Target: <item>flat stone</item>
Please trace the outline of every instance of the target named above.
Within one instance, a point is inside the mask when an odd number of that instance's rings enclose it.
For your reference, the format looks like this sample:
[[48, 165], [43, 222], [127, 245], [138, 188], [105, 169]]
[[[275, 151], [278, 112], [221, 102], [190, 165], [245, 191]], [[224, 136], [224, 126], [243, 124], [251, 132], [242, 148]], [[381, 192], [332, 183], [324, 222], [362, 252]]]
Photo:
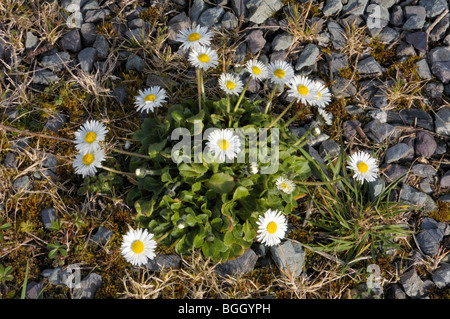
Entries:
[[389, 284], [386, 289], [386, 299], [407, 299], [406, 293], [404, 291], [401, 284], [397, 283], [392, 283], [394, 284]]
[[349, 0], [344, 6], [342, 10], [342, 14], [347, 15], [351, 14], [356, 16], [359, 15], [363, 15], [364, 13], [369, 0]]
[[54, 114], [50, 115], [44, 127], [44, 129], [49, 130], [56, 132], [61, 128], [64, 126], [67, 121], [67, 116], [59, 111], [56, 111]]
[[52, 227], [52, 222], [56, 221], [57, 219], [56, 211], [55, 208], [51, 207], [47, 207], [40, 212], [43, 224], [45, 229], [50, 229], [48, 228]]
[[78, 287], [75, 287], [73, 291], [74, 299], [94, 299], [95, 295], [102, 284], [102, 276], [95, 273], [91, 273], [87, 276], [80, 282]]
[[439, 267], [436, 269], [432, 275], [432, 279], [438, 288], [444, 288], [448, 286], [450, 286], [450, 264], [446, 263], [441, 263]]
[[281, 271], [285, 272], [291, 275], [295, 278], [299, 276], [302, 273], [306, 255], [301, 244], [297, 242], [288, 239], [278, 245], [272, 246], [270, 248], [271, 254], [273, 259]]
[[263, 31], [261, 30], [253, 30], [245, 37], [248, 49], [251, 54], [256, 54], [263, 48], [266, 43], [266, 41], [264, 38]]
[[394, 138], [398, 133], [398, 131], [391, 125], [387, 123], [382, 123], [377, 120], [373, 120], [367, 124], [364, 128], [368, 137], [374, 141], [376, 143], [382, 143], [388, 139], [389, 138]]
[[450, 16], [448, 13], [442, 20], [437, 23], [431, 31], [429, 35], [429, 41], [434, 43], [443, 40], [446, 35], [446, 33], [450, 25]]
[[397, 112], [395, 111], [387, 111], [388, 118], [387, 122], [391, 124], [398, 124], [410, 126], [423, 128], [427, 130], [434, 131], [434, 123], [433, 119], [430, 114], [422, 110], [418, 109], [403, 109]]
[[[329, 69], [331, 73], [336, 74], [342, 69], [345, 69], [348, 65], [348, 58], [346, 54], [342, 52], [332, 51], [331, 51], [329, 55], [326, 56], [327, 63], [329, 64]], [[303, 50], [302, 53], [299, 58], [295, 67], [296, 71], [297, 69], [299, 63], [303, 63], [300, 59], [303, 53]], [[312, 59], [308, 53], [307, 58], [308, 64], [312, 63]], [[315, 62], [317, 57], [314, 58], [314, 64]]]
[[25, 49], [29, 50], [33, 50], [38, 45], [39, 41], [38, 37], [34, 35], [31, 31], [28, 31], [26, 34], [25, 47]]
[[85, 13], [84, 20], [87, 23], [97, 23], [102, 21], [106, 19], [111, 15], [111, 11], [108, 9], [99, 9], [97, 10], [90, 10]]
[[393, 182], [399, 178], [400, 178], [400, 182], [404, 182], [406, 179], [408, 173], [408, 169], [404, 166], [400, 164], [396, 164], [395, 163], [391, 164], [383, 164], [381, 167], [384, 176], [383, 176], [385, 180], [388, 184]]
[[359, 74], [359, 75], [366, 76], [378, 76], [382, 75], [385, 71], [385, 67], [384, 69], [372, 56], [369, 57], [359, 61], [357, 66], [357, 70]]
[[127, 71], [134, 70], [138, 72], [142, 72], [145, 67], [146, 67], [145, 63], [141, 57], [137, 55], [133, 54], [132, 54], [127, 59], [125, 67]]
[[222, 19], [225, 13], [225, 10], [220, 6], [215, 6], [205, 10], [202, 12], [197, 20], [197, 22], [201, 25], [206, 27], [209, 28], [219, 23]]
[[390, 14], [388, 9], [378, 4], [373, 3], [368, 5], [366, 9], [367, 19], [366, 24], [373, 37], [377, 36], [381, 31], [384, 28], [389, 24], [390, 18]]
[[43, 298], [42, 293], [44, 289], [44, 282], [39, 282], [31, 281], [33, 282], [28, 282], [26, 288], [25, 299], [41, 299]]
[[420, 231], [415, 237], [418, 244], [422, 252], [426, 255], [435, 256], [438, 252], [440, 244], [443, 239], [445, 232], [446, 224], [437, 222], [430, 218], [426, 217], [422, 222], [420, 227]]
[[97, 49], [96, 50], [96, 55], [98, 59], [105, 60], [108, 56], [110, 48], [109, 42], [107, 40], [105, 36], [99, 34], [93, 44], [93, 48]]
[[448, 8], [448, 4], [447, 0], [420, 0], [418, 4], [422, 6], [425, 8], [426, 12], [427, 18], [433, 18], [439, 15]]
[[107, 243], [111, 238], [113, 236], [114, 232], [102, 226], [100, 226], [95, 234], [90, 237], [90, 241], [99, 245], [103, 245]]
[[240, 17], [241, 15], [245, 18], [249, 17], [248, 16], [248, 11], [247, 6], [248, 0], [243, 0], [245, 1], [239, 0], [230, 0], [230, 5], [237, 17]]
[[434, 82], [429, 82], [431, 83], [427, 83], [423, 88], [423, 91], [426, 96], [432, 99], [439, 99], [442, 95], [444, 91], [444, 86], [442, 83]]
[[82, 48], [82, 43], [80, 33], [78, 29], [74, 29], [66, 33], [60, 41], [61, 48], [65, 51], [69, 51], [70, 52], [75, 53], [79, 52]]
[[442, 177], [440, 181], [440, 186], [444, 188], [449, 187], [450, 187], [450, 170], [448, 170]]
[[426, 16], [426, 11], [424, 7], [419, 5], [408, 5], [404, 7], [403, 12], [404, 10], [404, 15], [406, 19], [410, 18], [412, 16], [418, 16], [424, 20], [425, 20]]
[[357, 127], [361, 127], [361, 122], [360, 122], [357, 120], [346, 120], [343, 124], [343, 136], [348, 140], [352, 139], [354, 137], [358, 134], [357, 129]]
[[31, 188], [29, 177], [26, 175], [24, 175], [14, 180], [12, 187], [17, 191], [23, 190], [27, 190]]
[[83, 23], [81, 26], [80, 30], [82, 42], [83, 42], [84, 46], [88, 46], [92, 45], [95, 41], [97, 37], [97, 28], [95, 24], [91, 23]]
[[437, 206], [434, 200], [429, 195], [419, 191], [410, 186], [404, 183], [401, 189], [399, 201], [408, 203], [417, 207], [424, 210], [424, 212], [431, 212], [437, 209]]
[[330, 33], [332, 41], [333, 47], [337, 50], [339, 50], [343, 48], [347, 45], [346, 34], [344, 29], [337, 23], [333, 21], [329, 21], [327, 25], [328, 31]]
[[292, 35], [286, 32], [276, 35], [272, 42], [272, 50], [275, 51], [279, 51], [288, 49], [292, 43], [293, 37]]
[[58, 72], [62, 70], [66, 65], [68, 65], [71, 60], [70, 54], [67, 52], [58, 52], [56, 53], [51, 55], [45, 56], [42, 58], [41, 63], [42, 67], [47, 68], [54, 72]]
[[72, 29], [77, 28], [75, 29], [80, 29], [84, 21], [82, 12], [77, 11], [75, 12], [73, 12], [68, 18], [67, 16], [66, 25], [69, 29]]
[[315, 65], [316, 65], [316, 61], [320, 53], [320, 51], [318, 47], [314, 44], [309, 44], [305, 46], [305, 47], [302, 51], [295, 65], [295, 70], [300, 72], [306, 75], [310, 73]]
[[400, 283], [401, 283], [406, 294], [410, 297], [414, 299], [420, 299], [425, 297], [426, 296], [426, 292], [424, 283], [420, 277], [418, 276], [417, 272], [414, 268], [401, 275], [400, 279]]
[[329, 139], [322, 142], [319, 147], [319, 153], [321, 157], [326, 159], [328, 156], [331, 160], [332, 159], [336, 157], [339, 156], [341, 149], [339, 144], [335, 141], [331, 139]]
[[406, 42], [413, 45], [416, 49], [423, 53], [426, 52], [427, 44], [427, 36], [425, 32], [419, 31], [407, 34], [405, 38]]
[[376, 178], [374, 181], [368, 182], [368, 193], [369, 197], [372, 201], [376, 199], [385, 189], [385, 187], [386, 183], [385, 183], [384, 179], [380, 178]]
[[408, 31], [415, 30], [421, 30], [423, 27], [425, 23], [425, 19], [420, 17], [421, 16], [413, 15], [406, 20], [402, 28], [404, 29], [402, 30], [410, 30]]
[[49, 70], [43, 69], [37, 69], [34, 74], [32, 81], [34, 84], [47, 85], [57, 82], [60, 78], [54, 73]]
[[123, 105], [126, 101], [128, 94], [125, 87], [124, 86], [121, 86], [114, 88], [111, 93], [111, 97], [115, 100], [114, 101], [120, 105]]
[[404, 143], [399, 143], [387, 149], [385, 156], [385, 162], [387, 163], [391, 163], [398, 162], [410, 157], [414, 152], [414, 148]]
[[441, 108], [435, 115], [435, 133], [443, 135], [450, 136], [450, 109], [446, 108]]
[[224, 262], [217, 265], [215, 269], [218, 274], [223, 277], [239, 275], [247, 273], [253, 270], [258, 258], [256, 254], [252, 249], [248, 249], [240, 256], [234, 259], [230, 259]]
[[147, 261], [149, 262], [145, 265], [148, 270], [158, 272], [172, 268], [175, 269], [179, 268], [181, 260], [182, 259], [178, 256], [173, 254], [166, 254], [162, 255], [157, 255], [154, 259]]
[[377, 36], [379, 41], [385, 44], [390, 44], [396, 41], [400, 38], [400, 33], [396, 30], [387, 26], [383, 28]]
[[430, 165], [424, 164], [414, 164], [411, 168], [411, 173], [417, 176], [424, 178], [432, 178], [436, 175], [436, 171], [434, 167]]
[[403, 12], [402, 7], [398, 5], [394, 5], [391, 9], [390, 14], [390, 24], [394, 27], [401, 27], [404, 23], [404, 16]]
[[356, 95], [357, 91], [356, 87], [353, 85], [352, 81], [338, 76], [335, 77], [335, 82], [332, 84], [331, 89], [332, 94], [337, 98], [344, 98], [351, 97], [355, 95]]
[[433, 136], [430, 134], [424, 131], [420, 131], [416, 134], [415, 143], [415, 152], [416, 156], [428, 158], [432, 156], [436, 150], [437, 144]]
[[93, 68], [97, 51], [95, 48], [91, 47], [87, 47], [80, 51], [78, 55], [78, 59], [80, 64], [80, 68], [85, 72], [91, 72]]
[[338, 13], [342, 10], [343, 7], [342, 2], [341, 0], [327, 0], [324, 7], [323, 6], [322, 12], [325, 17], [334, 15]]
[[280, 0], [249, 0], [246, 5], [248, 12], [248, 17], [249, 21], [257, 24], [261, 24], [263, 23], [276, 12], [283, 7], [283, 2]]
[[427, 59], [421, 59], [415, 63], [416, 69], [419, 76], [422, 80], [427, 80], [432, 79], [432, 75], [427, 61], [425, 60]]
[[234, 13], [230, 11], [226, 11], [222, 19], [221, 24], [222, 27], [228, 30], [230, 30], [234, 29], [238, 27], [239, 23], [238, 19]]
[[208, 8], [208, 7], [204, 1], [202, 0], [194, 0], [191, 6], [190, 11], [190, 20], [194, 23], [196, 24], [199, 17], [202, 12]]

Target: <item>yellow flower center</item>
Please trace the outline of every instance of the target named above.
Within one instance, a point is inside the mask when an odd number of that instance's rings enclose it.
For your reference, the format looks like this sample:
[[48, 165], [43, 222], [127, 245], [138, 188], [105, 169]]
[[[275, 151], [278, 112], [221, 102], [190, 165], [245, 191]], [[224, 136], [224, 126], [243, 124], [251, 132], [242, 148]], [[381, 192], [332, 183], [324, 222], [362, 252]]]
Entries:
[[318, 92], [318, 98], [321, 98], [322, 96], [321, 92], [319, 90]]
[[191, 33], [190, 35], [189, 33], [188, 40], [191, 41], [198, 41], [200, 38], [200, 34], [198, 33]]
[[283, 78], [285, 75], [285, 71], [281, 69], [277, 69], [274, 71], [274, 75], [279, 78]]
[[156, 96], [153, 94], [149, 94], [145, 96], [144, 101], [147, 102], [152, 102], [156, 100]]
[[369, 168], [367, 164], [363, 162], [359, 162], [357, 165], [358, 170], [362, 173], [366, 173], [368, 171], [368, 167]]
[[224, 139], [223, 139], [219, 141], [218, 144], [219, 148], [220, 148], [224, 151], [226, 151], [229, 147], [230, 145], [228, 141]]
[[267, 226], [267, 230], [270, 234], [274, 234], [275, 233], [277, 229], [277, 225], [276, 223], [272, 221], [273, 222], [270, 222]]
[[230, 90], [233, 90], [235, 87], [235, 83], [231, 81], [227, 81], [226, 83], [226, 87]]
[[91, 131], [87, 133], [86, 133], [85, 137], [85, 141], [88, 143], [93, 143], [96, 139], [96, 133]]
[[283, 189], [287, 189], [288, 190], [289, 189], [289, 185], [288, 184], [283, 182], [283, 183], [280, 184], [280, 188]]
[[252, 67], [252, 72], [257, 75], [259, 75], [261, 73], [261, 69], [259, 67], [255, 66]]
[[137, 240], [136, 240], [132, 243], [131, 250], [136, 254], [141, 254], [144, 249], [144, 245], [141, 241]]
[[297, 89], [299, 94], [303, 95], [307, 95], [309, 93], [309, 89], [304, 85], [299, 85]]
[[82, 161], [84, 165], [89, 165], [93, 163], [94, 159], [94, 155], [90, 153], [88, 153], [83, 156]]
[[203, 63], [205, 63], [209, 62], [210, 59], [208, 55], [206, 54], [201, 54], [198, 56], [198, 60]]

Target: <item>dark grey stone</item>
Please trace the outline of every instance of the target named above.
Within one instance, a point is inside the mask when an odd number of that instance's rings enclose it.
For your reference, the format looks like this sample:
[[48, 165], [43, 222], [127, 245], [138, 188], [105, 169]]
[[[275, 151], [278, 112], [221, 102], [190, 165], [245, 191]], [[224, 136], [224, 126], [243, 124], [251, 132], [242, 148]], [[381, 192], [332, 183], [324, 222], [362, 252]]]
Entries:
[[113, 96], [114, 101], [120, 105], [123, 105], [126, 101], [126, 99], [128, 95], [124, 86], [121, 86], [114, 88], [111, 93], [112, 98]]
[[26, 175], [24, 175], [14, 180], [12, 187], [17, 191], [23, 190], [27, 190], [31, 188], [29, 177]]
[[343, 123], [343, 135], [346, 139], [350, 140], [358, 134], [357, 129], [357, 127], [361, 127], [361, 123], [357, 120], [348, 120]]
[[415, 237], [418, 244], [422, 252], [426, 255], [435, 256], [438, 252], [440, 244], [444, 236], [445, 230], [446, 225], [442, 223], [439, 223], [434, 220], [430, 218], [425, 217], [421, 224], [419, 233]]
[[335, 77], [335, 82], [332, 84], [331, 89], [332, 94], [337, 98], [344, 98], [351, 97], [355, 95], [356, 95], [357, 91], [356, 87], [353, 85], [352, 81], [338, 76]]
[[204, 10], [208, 8], [208, 7], [204, 1], [202, 0], [194, 0], [190, 9], [190, 20], [193, 22], [197, 22], [198, 19], [200, 15]]
[[36, 69], [32, 81], [34, 84], [47, 85], [57, 82], [59, 79], [57, 75], [49, 70], [43, 69]]
[[441, 108], [435, 115], [435, 128], [436, 126], [435, 133], [443, 135], [450, 136], [450, 109], [446, 108]]
[[82, 48], [82, 43], [81, 39], [80, 32], [77, 28], [66, 33], [60, 41], [61, 48], [65, 51], [69, 51], [70, 52], [75, 53], [79, 52]]
[[145, 67], [146, 67], [145, 63], [141, 57], [137, 55], [133, 54], [132, 54], [127, 59], [125, 67], [127, 71], [134, 70], [138, 72], [142, 72]]
[[98, 290], [101, 286], [103, 277], [102, 276], [95, 273], [91, 273], [87, 276], [80, 282], [78, 287], [75, 287], [73, 291], [74, 299], [94, 299], [96, 294]]
[[441, 187], [446, 188], [446, 187], [450, 187], [450, 170], [448, 170], [442, 177], [440, 181], [440, 183]]
[[448, 9], [448, 1], [446, 0], [419, 0], [419, 4], [425, 8], [426, 12], [427, 18], [433, 18], [437, 16], [447, 9]]
[[339, 144], [335, 141], [331, 139], [329, 139], [322, 142], [319, 147], [319, 152], [322, 158], [326, 159], [328, 156], [331, 160], [332, 159], [336, 157], [340, 154], [341, 149]]
[[430, 165], [424, 164], [414, 164], [411, 168], [411, 173], [417, 176], [424, 178], [432, 178], [436, 175], [436, 171], [434, 167]]
[[251, 54], [256, 54], [263, 48], [266, 43], [266, 41], [264, 37], [263, 31], [259, 30], [253, 30], [245, 37], [248, 49]]
[[340, 0], [326, 0], [325, 6], [323, 7], [322, 12], [325, 17], [334, 15], [338, 13], [342, 10], [343, 6], [342, 1]]
[[44, 282], [39, 282], [31, 281], [33, 282], [29, 282], [26, 287], [25, 299], [41, 299], [43, 298], [42, 293], [44, 289]]
[[387, 149], [385, 156], [385, 162], [388, 163], [392, 163], [404, 160], [405, 158], [409, 158], [413, 153], [414, 155], [414, 148], [404, 143], [399, 143]]
[[421, 192], [406, 184], [403, 184], [401, 189], [399, 201], [402, 202], [408, 203], [412, 205], [416, 206], [426, 212], [431, 212], [437, 209], [437, 206], [435, 202], [432, 197], [425, 193]]
[[434, 123], [433, 119], [430, 114], [422, 110], [418, 109], [403, 109], [398, 112], [394, 111], [387, 111], [388, 119], [387, 117], [387, 122], [391, 124], [398, 124], [411, 126], [423, 128], [427, 130], [434, 131]]
[[38, 37], [34, 35], [31, 31], [28, 31], [26, 34], [25, 47], [25, 49], [29, 50], [33, 50], [38, 45], [39, 41]]
[[443, 93], [444, 89], [444, 85], [442, 83], [434, 82], [429, 82], [431, 83], [427, 83], [423, 88], [423, 90], [426, 96], [433, 99], [437, 99], [441, 97]]
[[333, 21], [329, 21], [327, 24], [328, 32], [330, 33], [334, 49], [339, 50], [344, 48], [347, 44], [346, 35], [345, 31], [338, 23]]
[[261, 24], [263, 23], [276, 12], [283, 7], [283, 2], [280, 0], [248, 0], [246, 6], [248, 10], [248, 20], [256, 24]]
[[428, 63], [426, 59], [421, 59], [415, 63], [416, 69], [419, 76], [422, 80], [427, 80], [432, 79], [432, 75]]
[[424, 131], [420, 131], [416, 134], [415, 143], [415, 152], [416, 156], [428, 158], [432, 156], [436, 150], [437, 144], [433, 136], [430, 134]]
[[93, 48], [95, 48], [97, 52], [96, 53], [97, 58], [101, 60], [105, 60], [108, 56], [110, 48], [109, 42], [107, 40], [105, 36], [99, 34], [96, 39], [93, 45]]
[[436, 62], [431, 66], [431, 70], [434, 75], [442, 82], [445, 84], [450, 82], [450, 59], [449, 61], [443, 62]]
[[153, 259], [148, 261], [146, 265], [147, 269], [151, 271], [159, 272], [171, 268], [175, 268], [173, 269], [179, 268], [181, 259], [179, 256], [172, 254], [168, 254], [166, 255], [158, 255]]
[[438, 22], [431, 31], [429, 35], [429, 41], [433, 43], [433, 42], [437, 42], [442, 40], [445, 36], [450, 24], [450, 17], [448, 13], [442, 20]]
[[100, 226], [95, 234], [90, 237], [90, 241], [95, 243], [99, 245], [103, 245], [107, 243], [111, 238], [113, 236], [114, 232], [102, 226]]
[[407, 34], [405, 38], [406, 42], [413, 45], [414, 47], [422, 53], [426, 52], [427, 46], [427, 37], [426, 32], [420, 31], [416, 32], [415, 32]]
[[91, 10], [90, 10], [85, 13], [84, 20], [87, 23], [96, 23], [102, 21], [106, 19], [111, 15], [111, 11], [109, 9], [103, 8], [105, 9]]
[[4, 167], [9, 168], [17, 168], [17, 154], [14, 152], [7, 152], [5, 155], [4, 161], [3, 163]]
[[292, 43], [293, 39], [292, 35], [286, 32], [284, 32], [275, 36], [275, 37], [272, 41], [271, 45], [273, 51], [280, 51], [288, 49]]
[[41, 61], [41, 63], [42, 67], [47, 68], [54, 72], [58, 72], [62, 70], [65, 66], [66, 65], [68, 65], [71, 60], [70, 54], [67, 52], [58, 52], [52, 55], [44, 56]]
[[45, 229], [49, 229], [52, 225], [52, 222], [56, 221], [57, 219], [56, 211], [55, 208], [51, 207], [47, 207], [40, 212], [43, 224]]
[[377, 143], [382, 143], [390, 138], [394, 138], [397, 136], [398, 132], [399, 131], [395, 129], [395, 127], [387, 123], [381, 123], [381, 122], [377, 120], [373, 120], [367, 124], [364, 128], [364, 131], [366, 131], [367, 136], [372, 140]]
[[414, 47], [410, 44], [409, 44], [402, 42], [397, 47], [396, 52], [396, 56], [399, 58], [414, 56], [416, 56], [416, 53]]
[[412, 16], [418, 16], [424, 20], [426, 19], [426, 11], [424, 7], [419, 5], [408, 5], [403, 8], [404, 13], [404, 17], [407, 19], [411, 17]]
[[[346, 54], [341, 52], [339, 52], [333, 51], [329, 53], [331, 54], [326, 56], [326, 59], [329, 65], [330, 72], [334, 74], [338, 73], [340, 69], [345, 69], [348, 65], [348, 58]], [[302, 63], [300, 59], [301, 55], [300, 56], [295, 67], [297, 71], [297, 64]], [[314, 58], [314, 64], [315, 62], [317, 57]], [[308, 59], [309, 62], [313, 59]]]
[[91, 47], [87, 47], [80, 51], [78, 55], [78, 59], [80, 64], [80, 68], [85, 72], [91, 72], [93, 68], [97, 51], [95, 48]]
[[358, 62], [357, 68], [359, 75], [364, 76], [379, 76], [385, 72], [385, 68], [383, 68], [371, 55], [370, 57], [363, 59]]
[[401, 183], [402, 182], [406, 179], [408, 171], [408, 170], [405, 166], [398, 164], [382, 164], [381, 168], [383, 172], [383, 176], [386, 182], [387, 183], [391, 183], [395, 181], [396, 179], [400, 178]]
[[92, 45], [95, 41], [97, 37], [97, 28], [95, 24], [91, 23], [83, 23], [81, 26], [80, 30], [82, 42], [83, 42], [84, 46], [88, 46]]
[[220, 6], [215, 6], [205, 10], [202, 12], [197, 20], [197, 22], [201, 25], [209, 28], [219, 23], [222, 19], [225, 13], [225, 10]]
[[426, 296], [426, 292], [424, 283], [420, 277], [418, 276], [417, 272], [414, 268], [401, 275], [400, 279], [400, 283], [401, 283], [406, 294], [410, 297], [414, 299], [420, 299], [425, 297]]
[[421, 18], [421, 17], [416, 15], [412, 15], [407, 19], [403, 25], [403, 30], [410, 30], [408, 31], [417, 30], [421, 30], [423, 27], [425, 23], [425, 19]]
[[258, 257], [252, 249], [248, 249], [240, 256], [234, 259], [230, 259], [224, 262], [217, 265], [215, 269], [219, 275], [224, 277], [244, 274], [252, 271], [257, 261]]
[[441, 263], [439, 267], [436, 269], [432, 275], [432, 279], [438, 288], [444, 288], [450, 285], [450, 264], [446, 263]]
[[[313, 69], [313, 68], [316, 64], [316, 61], [320, 53], [320, 51], [318, 47], [314, 44], [307, 44], [303, 50], [302, 51], [295, 65], [295, 70], [301, 72], [301, 73], [306, 75], [310, 73]], [[344, 55], [346, 58], [345, 54]]]
[[368, 192], [369, 198], [373, 201], [378, 196], [385, 190], [385, 184], [386, 186], [384, 179], [380, 178], [378, 178], [371, 182], [368, 182]]
[[391, 10], [390, 13], [390, 24], [395, 27], [399, 27], [403, 25], [404, 23], [404, 17], [402, 7], [398, 5], [394, 5]]
[[344, 6], [342, 10], [342, 14], [344, 15], [348, 15], [350, 14], [358, 16], [359, 15], [363, 15], [364, 13], [369, 0], [349, 0]]
[[234, 13], [230, 11], [226, 11], [223, 17], [221, 22], [221, 26], [226, 29], [229, 30], [237, 28], [239, 24], [238, 19]]
[[293, 276], [294, 278], [299, 276], [302, 273], [305, 260], [306, 253], [304, 252], [302, 244], [289, 239], [277, 245], [270, 247], [271, 254], [274, 261], [281, 271], [285, 272]]
[[397, 283], [392, 283], [394, 284], [389, 284], [386, 290], [386, 299], [407, 299], [406, 293], [404, 291], [401, 284]]
[[238, 18], [240, 18], [242, 13], [242, 15], [245, 19], [248, 15], [248, 10], [246, 6], [248, 2], [248, 0], [230, 0], [230, 5], [232, 9]]

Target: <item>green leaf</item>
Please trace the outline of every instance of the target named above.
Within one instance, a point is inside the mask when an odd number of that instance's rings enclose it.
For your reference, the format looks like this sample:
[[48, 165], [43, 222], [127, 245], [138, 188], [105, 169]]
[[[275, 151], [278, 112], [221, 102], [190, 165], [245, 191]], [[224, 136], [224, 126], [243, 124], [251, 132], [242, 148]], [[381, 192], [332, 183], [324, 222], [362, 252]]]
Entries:
[[149, 216], [152, 214], [154, 207], [155, 202], [152, 200], [139, 200], [135, 202], [135, 208], [138, 214]]
[[211, 176], [211, 177], [205, 184], [207, 187], [213, 190], [218, 193], [225, 194], [223, 193], [228, 193], [232, 191], [235, 185], [234, 179], [231, 175], [223, 173], [218, 173]]
[[208, 169], [207, 167], [202, 164], [196, 163], [192, 163], [190, 164], [186, 163], [182, 163], [179, 167], [179, 172], [181, 176], [186, 177], [199, 177], [206, 173]]
[[245, 198], [248, 196], [249, 196], [249, 191], [246, 187], [242, 186], [238, 186], [234, 192], [233, 196], [233, 200], [237, 200]]
[[154, 157], [155, 157], [163, 150], [167, 143], [167, 140], [165, 139], [162, 141], [157, 143], [153, 143], [148, 146], [148, 155], [153, 158]]

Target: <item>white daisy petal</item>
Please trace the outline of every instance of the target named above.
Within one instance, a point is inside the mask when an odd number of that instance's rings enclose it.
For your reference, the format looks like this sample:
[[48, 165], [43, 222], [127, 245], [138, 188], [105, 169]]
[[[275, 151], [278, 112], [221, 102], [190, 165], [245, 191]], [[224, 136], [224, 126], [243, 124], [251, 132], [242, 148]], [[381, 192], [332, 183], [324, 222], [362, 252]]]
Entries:
[[316, 106], [320, 108], [324, 108], [325, 107], [330, 103], [331, 99], [331, 94], [329, 90], [321, 83], [317, 81], [314, 81], [313, 84], [315, 87], [316, 95], [313, 99], [309, 100], [309, 103], [314, 106]]
[[311, 104], [311, 101], [313, 101], [317, 95], [317, 91], [313, 81], [302, 75], [299, 75], [292, 78], [288, 85], [289, 89], [288, 88], [288, 93], [291, 97], [295, 98], [299, 101], [304, 104]]
[[91, 152], [84, 154], [78, 154], [75, 158], [73, 164], [74, 169], [76, 174], [81, 174], [83, 178], [86, 176], [94, 176], [97, 171], [97, 168], [101, 167], [102, 160], [104, 162], [105, 156], [103, 150], [97, 149]]
[[287, 221], [285, 217], [281, 211], [274, 210], [268, 209], [263, 216], [260, 216], [256, 222], [258, 226], [257, 235], [257, 239], [262, 243], [268, 246], [278, 245], [284, 237], [287, 229]]
[[194, 67], [206, 70], [210, 68], [215, 67], [218, 65], [218, 56], [216, 51], [209, 48], [204, 47], [200, 47], [196, 49], [192, 49], [190, 53], [188, 58], [190, 62]]
[[154, 251], [157, 245], [156, 241], [153, 238], [153, 234], [149, 233], [147, 229], [139, 229], [135, 230], [131, 229], [127, 233], [123, 238], [121, 246], [121, 252], [124, 258], [133, 265], [138, 266], [145, 265], [148, 261], [148, 259], [152, 259], [156, 256]]
[[167, 96], [165, 89], [158, 86], [154, 86], [144, 90], [139, 91], [139, 95], [136, 96], [134, 104], [138, 112], [143, 111], [148, 113], [159, 107], [164, 103]]
[[101, 148], [99, 143], [103, 141], [108, 131], [105, 126], [101, 123], [95, 120], [91, 120], [86, 122], [85, 122], [75, 134], [75, 146], [78, 151], [82, 154], [84, 154], [95, 151], [95, 150]]
[[245, 65], [245, 68], [247, 72], [249, 72], [251, 78], [255, 79], [256, 80], [261, 80], [259, 81], [266, 79], [268, 76], [268, 69], [266, 65], [260, 61], [252, 59], [253, 60], [249, 60]]
[[243, 88], [243, 84], [239, 77], [229, 73], [222, 73], [219, 79], [219, 85], [222, 90], [228, 95], [238, 95], [242, 92]]
[[188, 50], [193, 49], [199, 49], [203, 46], [209, 46], [213, 36], [211, 32], [209, 32], [207, 27], [198, 25], [194, 28], [188, 28], [181, 30], [176, 39], [178, 41], [182, 43], [180, 48]]
[[319, 107], [318, 110], [318, 116], [317, 121], [319, 124], [320, 125], [330, 125], [332, 124], [333, 116], [331, 113], [329, 113], [322, 108]]
[[214, 155], [216, 160], [220, 162], [224, 162], [226, 158], [232, 160], [237, 157], [237, 156], [240, 151], [241, 144], [238, 136], [233, 134], [232, 130], [228, 129], [217, 129], [212, 132], [208, 135], [206, 144]]
[[272, 62], [267, 66], [268, 70], [268, 78], [274, 83], [279, 85], [283, 85], [288, 83], [294, 76], [294, 70], [291, 65], [284, 61], [279, 60], [275, 60], [277, 61]]
[[377, 176], [379, 170], [376, 159], [372, 157], [368, 153], [360, 151], [355, 153], [351, 155], [349, 161], [348, 168], [354, 171], [353, 177], [357, 180], [363, 183], [364, 181], [371, 182], [375, 180]]
[[249, 165], [249, 170], [252, 175], [253, 173], [253, 175], [258, 173], [258, 164], [255, 162], [250, 162]]
[[295, 187], [295, 183], [292, 181], [283, 177], [279, 177], [276, 181], [276, 185], [278, 189], [279, 190], [284, 192], [288, 194], [290, 194], [294, 191]]

